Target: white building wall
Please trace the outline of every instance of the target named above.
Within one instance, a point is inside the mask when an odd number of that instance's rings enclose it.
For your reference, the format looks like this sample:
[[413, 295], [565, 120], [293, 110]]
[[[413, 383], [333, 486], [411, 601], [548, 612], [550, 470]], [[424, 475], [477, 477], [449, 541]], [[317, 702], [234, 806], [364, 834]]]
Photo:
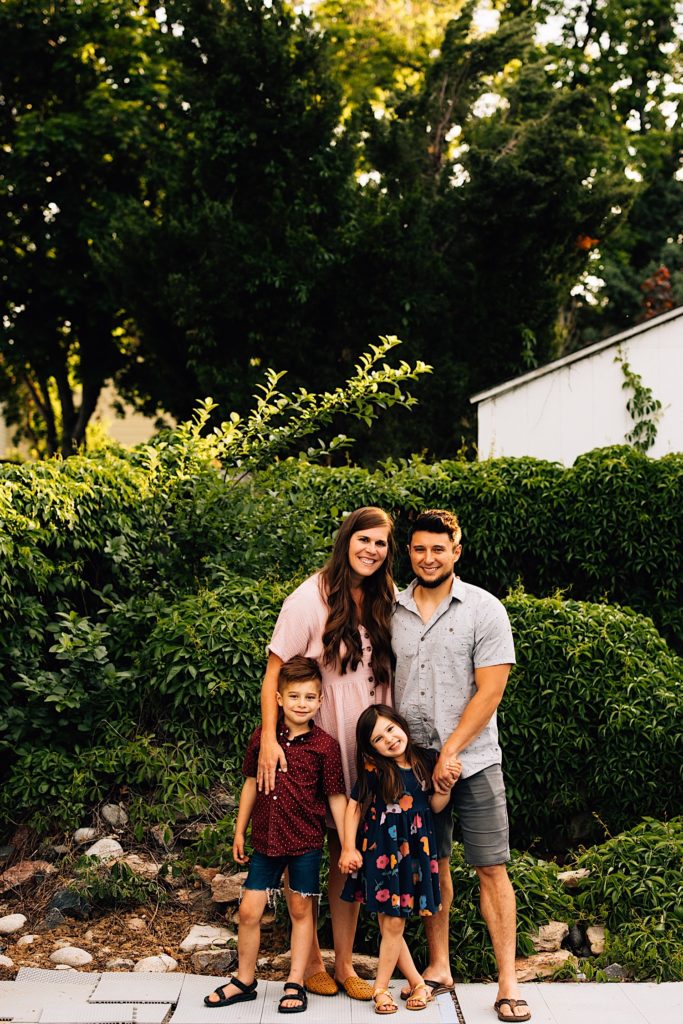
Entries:
[[635, 424], [625, 406], [633, 390], [623, 388], [624, 378], [621, 365], [614, 360], [619, 349], [632, 369], [663, 405], [658, 425], [656, 442], [647, 454], [658, 457], [672, 451], [683, 451], [683, 308], [633, 329], [474, 397], [472, 401], [478, 404], [478, 446], [480, 459], [501, 456], [532, 456], [571, 465], [579, 454], [598, 447], [623, 443]]

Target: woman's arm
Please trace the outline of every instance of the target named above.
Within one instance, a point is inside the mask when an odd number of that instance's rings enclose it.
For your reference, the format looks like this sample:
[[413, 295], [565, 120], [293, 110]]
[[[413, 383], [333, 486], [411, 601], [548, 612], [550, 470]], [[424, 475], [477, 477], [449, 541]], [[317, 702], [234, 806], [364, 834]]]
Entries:
[[348, 803], [344, 819], [342, 841], [342, 851], [339, 863], [339, 869], [343, 874], [347, 874], [362, 867], [362, 856], [356, 845], [356, 837], [360, 821], [360, 808], [356, 800], [350, 799]]
[[283, 750], [277, 741], [277, 707], [276, 695], [279, 672], [283, 663], [281, 658], [271, 652], [269, 656], [261, 692], [261, 705], [262, 727], [257, 775], [256, 781], [259, 789], [268, 794], [275, 788], [275, 778], [278, 765], [281, 771], [287, 771], [287, 761]]

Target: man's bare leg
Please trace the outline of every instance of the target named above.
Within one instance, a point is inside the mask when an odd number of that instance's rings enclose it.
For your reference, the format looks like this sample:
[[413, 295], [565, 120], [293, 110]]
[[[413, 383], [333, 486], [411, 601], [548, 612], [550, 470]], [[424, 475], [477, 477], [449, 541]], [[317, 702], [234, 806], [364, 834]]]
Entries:
[[[498, 969], [498, 999], [507, 998], [516, 999], [520, 996], [515, 967], [516, 939], [516, 898], [505, 865], [501, 864], [488, 867], [476, 867], [480, 882], [480, 902], [481, 912], [489, 932]], [[512, 1021], [528, 1012], [527, 1007], [520, 1007], [518, 1013], [508, 1005], [503, 1005], [500, 1011]]]

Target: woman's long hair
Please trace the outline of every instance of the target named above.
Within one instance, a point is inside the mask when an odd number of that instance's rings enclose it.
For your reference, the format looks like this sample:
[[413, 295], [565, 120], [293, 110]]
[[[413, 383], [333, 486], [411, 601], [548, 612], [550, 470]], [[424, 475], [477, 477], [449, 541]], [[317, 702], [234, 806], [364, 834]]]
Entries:
[[[394, 759], [384, 757], [378, 753], [371, 740], [378, 719], [383, 716], [398, 725], [406, 734], [408, 741], [404, 756], [421, 785], [426, 789], [431, 785], [432, 768], [427, 754], [423, 749], [413, 744], [407, 722], [396, 710], [387, 705], [379, 704], [368, 707], [361, 715], [356, 725], [356, 765], [358, 781], [358, 802], [360, 806], [362, 819], [371, 803], [377, 789], [386, 803], [396, 802], [404, 791], [399, 767]], [[372, 776], [376, 772], [376, 786], [372, 785]]]
[[[395, 546], [392, 518], [378, 507], [363, 507], [348, 515], [339, 529], [330, 558], [321, 571], [322, 594], [329, 608], [328, 616], [323, 635], [323, 660], [326, 666], [340, 666], [342, 675], [350, 668], [354, 671], [362, 659], [362, 643], [358, 630], [359, 623], [367, 629], [372, 647], [371, 664], [374, 678], [378, 684], [390, 683], [392, 678], [392, 658], [390, 625], [395, 596], [392, 568]], [[388, 531], [386, 558], [377, 571], [362, 580], [363, 598], [360, 622], [351, 592], [352, 577], [348, 554], [351, 536], [355, 533], [377, 527], [386, 527]]]

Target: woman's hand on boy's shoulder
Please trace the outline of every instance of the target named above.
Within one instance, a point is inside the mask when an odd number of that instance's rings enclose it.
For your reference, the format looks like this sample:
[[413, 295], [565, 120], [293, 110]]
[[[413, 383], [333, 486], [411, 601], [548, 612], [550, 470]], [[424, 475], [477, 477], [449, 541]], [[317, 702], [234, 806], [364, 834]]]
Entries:
[[246, 854], [245, 849], [246, 839], [244, 833], [236, 833], [234, 838], [233, 847], [233, 859], [240, 864], [246, 864], [249, 860], [249, 856]]

